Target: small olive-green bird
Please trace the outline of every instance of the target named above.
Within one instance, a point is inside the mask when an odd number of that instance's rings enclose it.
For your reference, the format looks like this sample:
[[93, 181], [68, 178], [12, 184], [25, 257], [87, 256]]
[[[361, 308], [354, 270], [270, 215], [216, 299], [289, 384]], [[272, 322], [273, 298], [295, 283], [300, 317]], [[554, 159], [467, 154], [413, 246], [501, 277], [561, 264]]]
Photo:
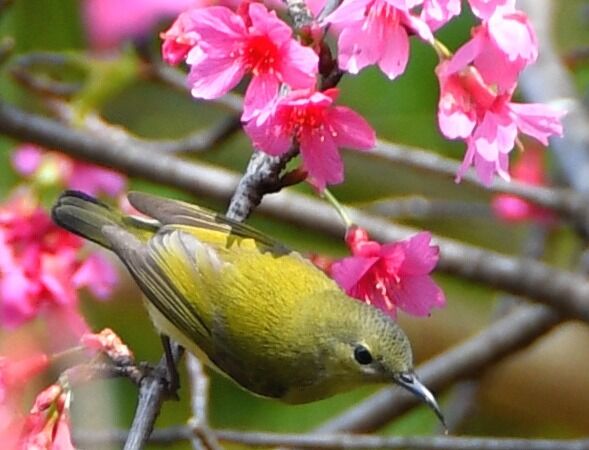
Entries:
[[64, 228], [113, 251], [122, 260], [145, 295], [150, 316], [158, 329], [246, 389], [256, 394], [295, 404], [315, 401], [364, 384], [394, 382], [409, 390], [433, 409], [443, 422], [442, 415], [434, 397], [417, 378], [413, 370], [410, 344], [405, 334], [395, 322], [377, 309], [347, 296], [336, 283], [298, 253], [287, 249], [256, 230], [194, 205], [135, 192], [127, 195], [132, 206], [152, 219], [127, 216], [83, 193], [68, 190], [60, 196], [52, 212], [54, 221]]

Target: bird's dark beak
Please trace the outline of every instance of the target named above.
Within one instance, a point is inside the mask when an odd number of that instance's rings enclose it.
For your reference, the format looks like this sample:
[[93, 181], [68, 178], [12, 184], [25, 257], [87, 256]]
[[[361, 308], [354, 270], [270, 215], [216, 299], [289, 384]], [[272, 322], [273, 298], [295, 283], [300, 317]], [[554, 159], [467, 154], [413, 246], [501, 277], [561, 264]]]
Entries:
[[403, 372], [393, 378], [395, 382], [416, 396], [433, 410], [446, 430], [447, 430], [444, 417], [436, 400], [432, 393], [425, 387], [413, 372]]

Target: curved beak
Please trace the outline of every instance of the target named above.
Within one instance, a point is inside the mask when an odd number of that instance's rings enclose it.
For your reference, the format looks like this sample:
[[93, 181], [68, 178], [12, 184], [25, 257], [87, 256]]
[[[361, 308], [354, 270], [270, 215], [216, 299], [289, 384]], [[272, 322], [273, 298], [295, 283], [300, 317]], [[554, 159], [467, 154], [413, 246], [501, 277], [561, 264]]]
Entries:
[[421, 382], [414, 372], [405, 372], [399, 374], [394, 377], [394, 382], [409, 391], [431, 408], [439, 419], [443, 426], [447, 431], [445, 420], [440, 408], [434, 396]]

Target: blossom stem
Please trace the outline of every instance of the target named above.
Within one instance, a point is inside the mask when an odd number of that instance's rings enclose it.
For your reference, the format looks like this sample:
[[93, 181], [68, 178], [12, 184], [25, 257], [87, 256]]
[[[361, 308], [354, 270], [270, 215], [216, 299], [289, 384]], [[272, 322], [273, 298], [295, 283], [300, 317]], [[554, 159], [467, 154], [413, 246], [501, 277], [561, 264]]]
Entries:
[[440, 40], [436, 39], [433, 40], [433, 45], [432, 45], [438, 56], [440, 60], [449, 59], [452, 57], [452, 53]]
[[349, 229], [353, 224], [353, 223], [345, 209], [345, 208], [328, 189], [324, 189], [322, 195], [335, 209], [340, 216], [342, 220], [345, 225], [346, 229]]
[[73, 356], [85, 350], [84, 346], [79, 345], [74, 347], [66, 349], [60, 352], [55, 353], [51, 355], [50, 356], [50, 360], [52, 364], [53, 364], [62, 359], [69, 358], [67, 357]]

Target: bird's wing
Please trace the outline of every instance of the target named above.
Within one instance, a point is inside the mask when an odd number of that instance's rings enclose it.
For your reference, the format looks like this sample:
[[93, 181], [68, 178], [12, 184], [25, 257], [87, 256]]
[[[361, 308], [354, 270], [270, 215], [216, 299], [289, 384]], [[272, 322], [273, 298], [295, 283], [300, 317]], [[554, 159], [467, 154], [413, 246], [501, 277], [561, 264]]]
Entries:
[[243, 239], [252, 239], [261, 251], [270, 251], [274, 253], [281, 254], [290, 252], [283, 245], [266, 235], [250, 227], [209, 210], [189, 203], [160, 197], [140, 192], [130, 192], [128, 196], [129, 202], [139, 211], [157, 220], [165, 225], [180, 226], [186, 231], [188, 227], [193, 228], [192, 233], [205, 242], [218, 245], [229, 246], [233, 245], [233, 241]]
[[220, 270], [223, 263], [219, 260], [213, 249], [201, 243], [192, 237], [177, 230], [161, 231], [152, 237], [147, 243], [139, 241], [133, 234], [120, 227], [108, 226], [103, 228], [103, 233], [110, 242], [113, 249], [126, 265], [143, 292], [158, 311], [190, 341], [196, 343], [205, 350], [211, 336], [210, 327], [213, 314], [211, 302], [204, 301], [207, 292], [203, 287], [203, 278], [208, 271]]

